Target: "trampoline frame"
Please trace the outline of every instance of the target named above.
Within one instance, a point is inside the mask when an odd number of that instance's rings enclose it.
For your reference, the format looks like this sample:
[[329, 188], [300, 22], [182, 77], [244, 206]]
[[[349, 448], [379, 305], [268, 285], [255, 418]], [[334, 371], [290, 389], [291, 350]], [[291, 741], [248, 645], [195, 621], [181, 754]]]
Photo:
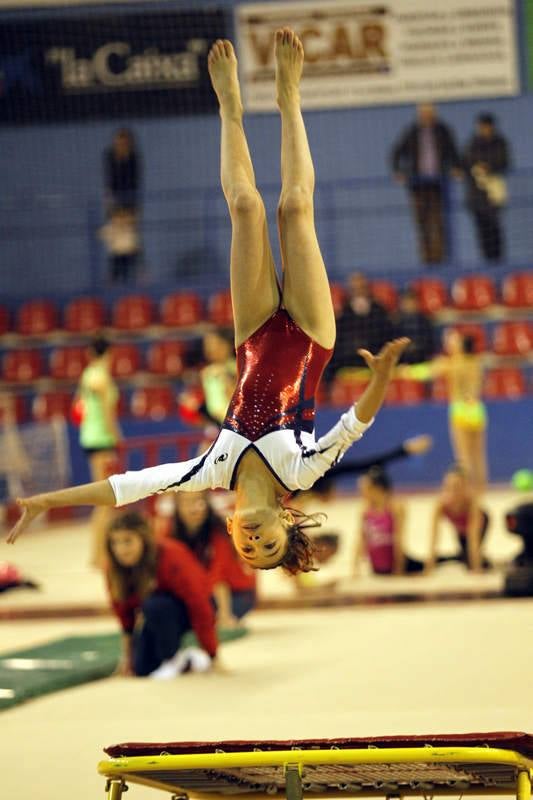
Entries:
[[[237, 791], [233, 796], [229, 787], [206, 792], [184, 789], [137, 774], [162, 770], [229, 769], [252, 767], [283, 767], [285, 777], [285, 791], [287, 800], [300, 800], [314, 798], [362, 797], [366, 798], [383, 797], [389, 800], [407, 797], [465, 796], [469, 795], [514, 796], [519, 800], [532, 800], [533, 761], [516, 751], [489, 747], [470, 747], [454, 746], [436, 747], [427, 745], [422, 747], [339, 749], [300, 749], [261, 751], [226, 752], [148, 756], [120, 757], [102, 761], [98, 764], [98, 772], [106, 778], [106, 800], [122, 800], [123, 793], [128, 790], [128, 783], [148, 786], [170, 792], [173, 800], [217, 800], [222, 797], [243, 800], [272, 800], [274, 795], [261, 791]], [[392, 792], [381, 786], [370, 786], [354, 791], [332, 787], [320, 792], [304, 791], [302, 784], [303, 769], [307, 766], [322, 765], [347, 765], [351, 766], [408, 764], [475, 765], [491, 764], [514, 768], [515, 780], [513, 785], [482, 787], [477, 784], [459, 788], [435, 784], [431, 788], [401, 787]]]

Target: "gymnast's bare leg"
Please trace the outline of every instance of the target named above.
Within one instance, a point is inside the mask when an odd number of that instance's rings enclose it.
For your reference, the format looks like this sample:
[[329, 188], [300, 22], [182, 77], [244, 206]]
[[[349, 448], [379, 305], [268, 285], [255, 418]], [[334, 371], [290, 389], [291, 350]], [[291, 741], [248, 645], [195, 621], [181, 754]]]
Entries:
[[280, 296], [272, 253], [268, 235], [264, 204], [256, 186], [253, 167], [243, 126], [243, 110], [237, 72], [237, 61], [232, 44], [226, 40], [217, 40], [210, 51], [208, 62], [210, 77], [220, 105], [221, 129], [221, 183], [231, 216], [232, 232], [230, 266], [232, 299], [235, 329], [235, 341], [237, 347], [260, 327], [279, 306]]

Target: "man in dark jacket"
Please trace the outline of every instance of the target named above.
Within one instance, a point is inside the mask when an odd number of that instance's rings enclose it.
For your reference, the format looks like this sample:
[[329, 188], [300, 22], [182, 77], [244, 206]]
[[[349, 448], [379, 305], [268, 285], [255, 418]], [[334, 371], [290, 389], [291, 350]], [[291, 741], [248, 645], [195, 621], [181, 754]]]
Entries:
[[406, 185], [411, 195], [418, 232], [420, 256], [424, 263], [441, 263], [446, 257], [445, 192], [448, 177], [451, 171], [456, 177], [460, 176], [460, 159], [451, 129], [438, 119], [433, 104], [424, 104], [417, 107], [417, 121], [404, 132], [392, 151], [392, 168], [397, 181]]
[[490, 114], [482, 114], [477, 118], [476, 130], [465, 150], [463, 161], [467, 177], [467, 205], [472, 213], [481, 252], [488, 261], [498, 261], [502, 259], [504, 247], [501, 223], [501, 211], [506, 199], [506, 190], [503, 176], [509, 168], [509, 149], [507, 141], [497, 129], [494, 117]]
[[366, 362], [356, 353], [359, 348], [367, 349], [371, 352], [379, 352], [384, 343], [392, 337], [392, 326], [387, 313], [383, 307], [373, 299], [370, 285], [366, 277], [360, 273], [355, 273], [349, 277], [348, 286], [348, 298], [340, 316], [337, 320], [337, 334], [334, 354], [326, 370], [325, 379], [329, 383], [333, 378], [337, 370], [346, 367], [364, 367]]
[[393, 317], [394, 336], [410, 338], [411, 342], [402, 356], [402, 363], [415, 364], [431, 360], [437, 351], [437, 342], [433, 324], [429, 317], [420, 311], [417, 295], [413, 290], [407, 289], [400, 297], [398, 313]]

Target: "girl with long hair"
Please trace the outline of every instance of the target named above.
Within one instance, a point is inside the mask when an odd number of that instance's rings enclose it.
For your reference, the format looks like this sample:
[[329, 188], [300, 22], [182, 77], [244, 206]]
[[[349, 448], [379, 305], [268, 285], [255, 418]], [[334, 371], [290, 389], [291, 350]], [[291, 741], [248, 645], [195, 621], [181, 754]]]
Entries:
[[[122, 628], [122, 656], [117, 670], [118, 674], [170, 678], [200, 663], [207, 669], [216, 656], [217, 644], [214, 609], [211, 601], [205, 572], [183, 543], [171, 540], [155, 543], [149, 523], [137, 512], [127, 512], [116, 516], [107, 530], [106, 545], [108, 556], [106, 575], [111, 602]], [[194, 631], [203, 650], [203, 654], [180, 649], [183, 636], [190, 630]]]
[[309, 489], [368, 428], [382, 403], [395, 365], [409, 341], [402, 338], [389, 343], [376, 356], [365, 350], [359, 352], [372, 372], [372, 379], [356, 406], [352, 406], [328, 433], [316, 440], [314, 434], [315, 394], [322, 372], [331, 357], [335, 338], [335, 322], [329, 284], [315, 230], [313, 208], [314, 170], [300, 106], [299, 85], [304, 59], [303, 45], [290, 28], [276, 31], [275, 46], [277, 99], [281, 117], [281, 194], [278, 209], [278, 223], [283, 271], [282, 288], [278, 282], [268, 234], [264, 204], [258, 192], [243, 125], [243, 114], [234, 49], [228, 40], [217, 40], [210, 51], [208, 63], [211, 80], [220, 104], [221, 130], [221, 179], [231, 218], [232, 234], [230, 267], [238, 372], [237, 385], [219, 436], [206, 453], [188, 461], [112, 476], [110, 480], [19, 501], [24, 513], [8, 538], [12, 543], [34, 517], [50, 506], [87, 504], [120, 506], [163, 491], [199, 491], [209, 488], [230, 488], [236, 491], [235, 514], [226, 522], [237, 552], [251, 568], [268, 569], [281, 566], [293, 573], [313, 569], [312, 546], [300, 522], [283, 503], [284, 496], [297, 489]]

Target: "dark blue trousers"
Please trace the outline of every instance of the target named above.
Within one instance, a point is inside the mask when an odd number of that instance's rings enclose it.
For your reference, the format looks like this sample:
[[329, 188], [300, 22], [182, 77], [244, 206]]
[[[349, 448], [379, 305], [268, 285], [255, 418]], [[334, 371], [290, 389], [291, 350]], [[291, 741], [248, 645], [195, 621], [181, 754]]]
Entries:
[[133, 646], [133, 666], [135, 674], [139, 676], [146, 676], [159, 667], [162, 662], [172, 657], [179, 648], [183, 637], [191, 628], [189, 616], [184, 602], [169, 593], [163, 592], [154, 592], [145, 599], [142, 605], [142, 610], [144, 621], [140, 630], [135, 632]]
[[254, 590], [247, 590], [243, 591], [233, 591], [231, 596], [232, 614], [239, 620], [255, 607], [256, 603], [256, 594]]

